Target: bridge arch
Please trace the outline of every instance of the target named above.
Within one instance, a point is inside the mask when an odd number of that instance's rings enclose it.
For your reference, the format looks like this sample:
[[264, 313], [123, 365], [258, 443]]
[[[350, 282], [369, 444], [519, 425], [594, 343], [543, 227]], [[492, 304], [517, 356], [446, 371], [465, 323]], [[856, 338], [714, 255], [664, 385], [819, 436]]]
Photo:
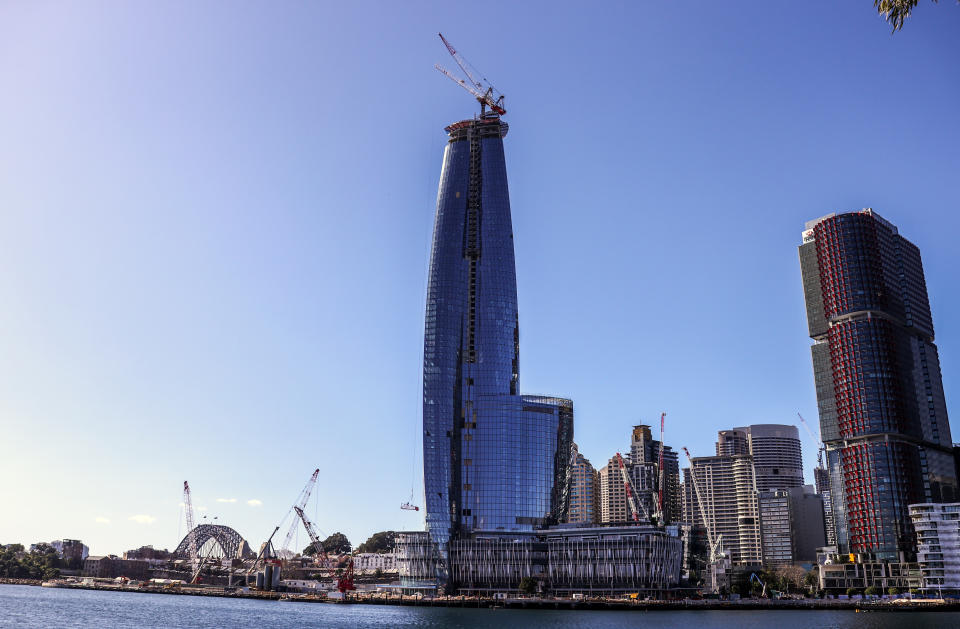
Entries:
[[186, 535], [175, 550], [175, 555], [180, 558], [189, 558], [191, 535], [195, 538], [196, 547], [198, 552], [212, 539], [223, 553], [224, 558], [242, 558], [254, 556], [247, 542], [232, 528], [224, 525], [212, 524], [202, 524], [197, 526]]

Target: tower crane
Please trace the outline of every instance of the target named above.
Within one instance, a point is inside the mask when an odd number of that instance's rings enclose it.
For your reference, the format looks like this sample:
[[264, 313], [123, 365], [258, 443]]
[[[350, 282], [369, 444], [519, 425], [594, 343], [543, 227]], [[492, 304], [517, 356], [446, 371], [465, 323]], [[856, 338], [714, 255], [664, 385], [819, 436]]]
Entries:
[[[320, 470], [316, 468], [291, 509], [296, 513], [297, 509], [303, 510], [309, 500], [317, 481]], [[289, 550], [296, 529], [298, 525], [297, 519], [293, 519], [284, 539], [282, 549]]]
[[466, 80], [457, 77], [437, 63], [435, 68], [474, 96], [481, 105], [481, 115], [485, 114], [485, 108], [488, 107], [498, 115], [504, 115], [506, 111], [503, 106], [504, 95], [500, 93], [474, 68], [462, 56], [442, 34], [438, 33], [448, 51], [467, 78]]
[[711, 569], [712, 581], [716, 587], [716, 569], [726, 557], [721, 548], [722, 542], [722, 533], [715, 540], [713, 534], [713, 529], [709, 524], [705, 509], [700, 488], [696, 480], [695, 467], [688, 449], [684, 446], [682, 448], [690, 466], [690, 475], [704, 527], [706, 531], [709, 550], [709, 564]]
[[193, 569], [193, 573], [198, 573], [200, 568], [198, 556], [198, 551], [196, 543], [196, 532], [194, 529], [194, 513], [192, 503], [191, 491], [187, 480], [183, 482], [183, 499], [187, 529], [187, 533], [189, 540], [189, 548], [191, 563]]
[[807, 422], [799, 412], [797, 414], [802, 424], [807, 432], [818, 445], [818, 451], [817, 458], [819, 467], [823, 468], [823, 452], [825, 447], [820, 437], [815, 434]]
[[642, 501], [638, 503], [635, 497], [635, 493], [632, 482], [627, 471], [621, 454], [617, 452], [614, 457], [623, 479], [627, 499], [632, 519], [636, 522], [640, 522], [641, 509], [643, 518], [646, 522], [651, 520], [650, 515]]
[[664, 445], [664, 428], [666, 412], [661, 413], [660, 428], [660, 436], [658, 458], [658, 477], [657, 486], [658, 490], [656, 511], [655, 515], [657, 522], [664, 522], [663, 511], [663, 497], [664, 475], [663, 461]]

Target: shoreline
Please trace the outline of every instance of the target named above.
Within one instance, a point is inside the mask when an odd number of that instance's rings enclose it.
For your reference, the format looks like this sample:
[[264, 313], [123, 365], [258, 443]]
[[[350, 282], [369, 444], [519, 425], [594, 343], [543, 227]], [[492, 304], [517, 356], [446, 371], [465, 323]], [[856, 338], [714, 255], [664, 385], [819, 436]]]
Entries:
[[[391, 605], [436, 607], [556, 610], [688, 611], [789, 610], [879, 612], [914, 611], [960, 612], [960, 601], [932, 599], [912, 600], [905, 599], [885, 600], [789, 599], [782, 600], [760, 599], [742, 599], [735, 601], [704, 599], [649, 601], [614, 599], [586, 599], [582, 600], [543, 598], [512, 598], [504, 599], [456, 597], [432, 598], [404, 597], [379, 594], [351, 594], [345, 599], [330, 599], [316, 595], [275, 592], [226, 592], [221, 588], [187, 587], [175, 588], [153, 587], [128, 587], [51, 581], [46, 587], [61, 589], [71, 589], [195, 596], [210, 596], [224, 598], [347, 605]], [[0, 585], [41, 586], [41, 581], [28, 579], [0, 579]]]

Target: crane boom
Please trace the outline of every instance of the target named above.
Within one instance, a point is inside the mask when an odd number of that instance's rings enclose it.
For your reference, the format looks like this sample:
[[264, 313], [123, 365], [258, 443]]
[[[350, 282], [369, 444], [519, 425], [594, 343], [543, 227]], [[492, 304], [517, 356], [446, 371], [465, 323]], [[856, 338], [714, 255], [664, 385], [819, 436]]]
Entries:
[[438, 33], [445, 46], [460, 68], [469, 79], [475, 88], [482, 91], [483, 89], [483, 83], [477, 79], [473, 72], [471, 72], [472, 67], [456, 50], [442, 34], [443, 33]]
[[695, 467], [688, 449], [684, 445], [683, 449], [690, 466], [691, 481], [693, 485], [698, 504], [699, 509], [708, 538], [708, 544], [711, 549], [711, 555], [714, 555], [714, 540], [712, 530], [709, 524], [704, 507], [703, 501], [699, 486], [696, 480]]
[[818, 445], [818, 465], [823, 468], [823, 455], [824, 445], [819, 436], [814, 433], [809, 425], [799, 412], [797, 414], [802, 424], [807, 432]]
[[632, 482], [627, 471], [621, 454], [619, 452], [614, 455], [623, 480], [628, 503], [631, 512], [631, 516], [634, 521], [640, 521], [641, 509], [644, 520], [650, 520], [650, 515], [642, 501], [639, 502], [639, 510], [637, 500], [636, 500]]
[[443, 35], [439, 35], [448, 51], [469, 81], [458, 78], [438, 64], [434, 67], [469, 92], [476, 98], [481, 105], [481, 114], [485, 107], [490, 107], [496, 114], [503, 115], [506, 111], [503, 106], [504, 95], [499, 93], [485, 78], [477, 78], [478, 71], [469, 64], [446, 39]]
[[294, 510], [302, 522], [307, 532], [315, 551], [315, 559], [326, 558], [327, 555], [325, 551], [313, 524], [307, 517], [303, 509], [295, 505]]
[[[318, 467], [313, 473], [300, 493], [292, 508], [295, 512], [297, 508], [304, 509], [314, 489], [320, 472]], [[294, 518], [286, 534], [282, 548], [286, 550], [290, 550], [289, 546], [292, 540], [297, 527], [297, 520]]]
[[190, 557], [193, 570], [196, 574], [199, 570], [198, 551], [196, 543], [196, 532], [194, 529], [194, 515], [192, 503], [191, 491], [187, 480], [183, 482], [183, 498], [186, 522], [188, 532]]

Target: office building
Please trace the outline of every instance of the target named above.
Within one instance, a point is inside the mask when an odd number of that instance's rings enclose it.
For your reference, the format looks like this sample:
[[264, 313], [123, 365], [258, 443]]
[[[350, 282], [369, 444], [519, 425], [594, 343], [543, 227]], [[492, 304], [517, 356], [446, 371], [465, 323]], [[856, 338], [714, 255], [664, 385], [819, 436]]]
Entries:
[[858, 212], [828, 215], [806, 224], [799, 252], [806, 305], [822, 437], [826, 450], [835, 538], [840, 552], [865, 553], [876, 559], [895, 559], [915, 551], [914, 534], [907, 508], [909, 504], [954, 501], [957, 496], [957, 478], [931, 314], [919, 249], [897, 233], [897, 228], [868, 208]]

